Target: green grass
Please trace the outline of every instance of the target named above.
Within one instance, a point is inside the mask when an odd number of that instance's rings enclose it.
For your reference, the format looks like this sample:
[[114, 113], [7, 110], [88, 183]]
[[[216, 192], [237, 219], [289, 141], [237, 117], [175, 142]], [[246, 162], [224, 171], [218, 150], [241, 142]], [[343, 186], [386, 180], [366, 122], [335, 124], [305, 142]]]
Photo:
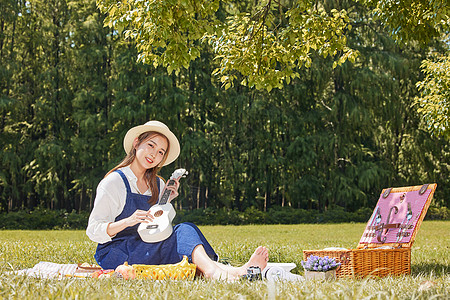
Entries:
[[[427, 221], [422, 224], [412, 248], [412, 275], [357, 280], [345, 279], [328, 282], [281, 282], [272, 284], [265, 281], [228, 283], [196, 279], [192, 281], [170, 281], [156, 282], [144, 280], [127, 281], [119, 279], [69, 279], [59, 280], [39, 279], [9, 274], [11, 270], [33, 267], [38, 261], [49, 261], [59, 263], [78, 263], [85, 262], [94, 263], [93, 256], [96, 245], [86, 237], [84, 231], [0, 231], [0, 299], [171, 299], [363, 299], [449, 299], [450, 267], [449, 243], [450, 221]], [[226, 258], [233, 264], [244, 263], [258, 245], [266, 245], [270, 250], [270, 262], [293, 262], [300, 266], [303, 250], [320, 249], [326, 247], [340, 247], [353, 248], [357, 246], [365, 225], [360, 223], [352, 224], [303, 225], [214, 226], [201, 226], [202, 230], [222, 259]], [[302, 268], [295, 268], [294, 273], [303, 274]], [[426, 282], [430, 283], [430, 287], [424, 289]]]

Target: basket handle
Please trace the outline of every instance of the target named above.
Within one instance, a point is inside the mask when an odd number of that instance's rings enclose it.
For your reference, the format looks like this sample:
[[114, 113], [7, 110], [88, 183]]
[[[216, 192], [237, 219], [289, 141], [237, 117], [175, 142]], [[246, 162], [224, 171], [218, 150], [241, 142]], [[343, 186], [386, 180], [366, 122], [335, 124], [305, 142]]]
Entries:
[[[398, 212], [398, 207], [396, 206], [392, 206], [389, 212], [386, 224], [381, 224], [379, 227], [378, 225], [376, 231], [378, 231], [378, 233], [377, 238], [378, 242], [383, 243], [386, 241], [387, 237], [387, 232], [392, 228], [396, 228], [400, 227], [400, 223], [389, 223], [391, 216], [392, 210], [394, 210], [394, 214], [397, 214]], [[381, 236], [383, 232], [384, 228], [385, 230], [383, 239]]]

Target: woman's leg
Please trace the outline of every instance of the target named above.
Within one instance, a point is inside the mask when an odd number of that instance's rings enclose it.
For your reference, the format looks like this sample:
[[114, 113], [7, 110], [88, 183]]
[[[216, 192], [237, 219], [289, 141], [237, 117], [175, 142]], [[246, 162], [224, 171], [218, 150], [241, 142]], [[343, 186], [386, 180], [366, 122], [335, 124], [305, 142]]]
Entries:
[[266, 267], [268, 259], [268, 250], [264, 247], [258, 247], [252, 255], [248, 262], [240, 267], [235, 267], [215, 262], [206, 254], [205, 250], [202, 245], [198, 245], [192, 253], [192, 259], [193, 263], [197, 265], [198, 269], [203, 273], [206, 278], [216, 279], [235, 280], [239, 278], [239, 276], [245, 275], [248, 267], [253, 266], [260, 267], [261, 271]]

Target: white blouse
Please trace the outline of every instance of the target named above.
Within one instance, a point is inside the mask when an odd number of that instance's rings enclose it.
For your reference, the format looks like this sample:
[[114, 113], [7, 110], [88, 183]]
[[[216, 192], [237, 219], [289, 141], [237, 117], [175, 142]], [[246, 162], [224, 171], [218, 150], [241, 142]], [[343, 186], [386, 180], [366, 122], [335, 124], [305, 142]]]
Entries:
[[[93, 241], [97, 243], [105, 243], [113, 239], [107, 233], [107, 227], [109, 223], [114, 222], [116, 217], [122, 212], [126, 201], [126, 187], [121, 176], [117, 172], [113, 172], [99, 182], [97, 189], [93, 209], [90, 215], [86, 232], [87, 236]], [[137, 178], [129, 166], [120, 169], [124, 174], [128, 180], [132, 193], [140, 193], [137, 186]], [[160, 198], [163, 190], [164, 183], [160, 180]], [[149, 188], [144, 194], [145, 195], [151, 196], [151, 192]]]

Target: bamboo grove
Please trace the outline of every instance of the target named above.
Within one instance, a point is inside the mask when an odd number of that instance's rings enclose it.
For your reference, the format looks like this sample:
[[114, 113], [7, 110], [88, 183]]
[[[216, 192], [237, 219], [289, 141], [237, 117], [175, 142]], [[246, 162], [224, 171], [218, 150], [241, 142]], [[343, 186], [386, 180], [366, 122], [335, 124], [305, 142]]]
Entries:
[[450, 195], [449, 141], [429, 134], [413, 104], [418, 92], [415, 84], [425, 76], [420, 71], [421, 62], [431, 50], [445, 53], [445, 47], [435, 41], [422, 48], [412, 42], [397, 45], [381, 25], [372, 19], [364, 6], [352, 1], [326, 1], [338, 7], [344, 2], [352, 8], [353, 29], [348, 36], [348, 43], [361, 53], [354, 63], [347, 62], [333, 69], [333, 59], [314, 55], [310, 67], [298, 69], [300, 76], [279, 90], [260, 91], [236, 84], [225, 90], [211, 73], [217, 67], [209, 45], [203, 45], [198, 58], [178, 74], [137, 62], [136, 45], [122, 38], [121, 33], [103, 26], [104, 15], [98, 11], [94, 0], [0, 0], [0, 138], [2, 149], [0, 156], [0, 212], [39, 207], [83, 211], [90, 211], [95, 195], [95, 188], [106, 172], [118, 163], [124, 156], [122, 145], [123, 136], [130, 127], [155, 118], [164, 122], [180, 137], [182, 150], [178, 161], [161, 171], [166, 179], [176, 167], [185, 167], [191, 174], [182, 184], [180, 197], [176, 200], [177, 209], [192, 209], [210, 207], [243, 210], [251, 206], [262, 211], [274, 206], [291, 206], [295, 208], [325, 210], [330, 207], [340, 206], [351, 212], [363, 207], [373, 207], [382, 188], [438, 182], [434, 205], [448, 207]]

